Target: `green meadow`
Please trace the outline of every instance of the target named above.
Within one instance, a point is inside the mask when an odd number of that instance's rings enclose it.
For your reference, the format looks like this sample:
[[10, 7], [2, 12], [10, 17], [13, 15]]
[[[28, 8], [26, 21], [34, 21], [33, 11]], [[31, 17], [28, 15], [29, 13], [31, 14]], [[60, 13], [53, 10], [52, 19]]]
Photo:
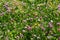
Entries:
[[0, 40], [60, 40], [60, 0], [0, 0]]

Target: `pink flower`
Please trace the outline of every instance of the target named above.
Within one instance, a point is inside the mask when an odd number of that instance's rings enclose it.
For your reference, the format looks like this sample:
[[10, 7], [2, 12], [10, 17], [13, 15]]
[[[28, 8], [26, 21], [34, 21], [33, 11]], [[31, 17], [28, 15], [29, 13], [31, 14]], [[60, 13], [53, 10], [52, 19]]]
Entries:
[[59, 31], [57, 32], [60, 32], [60, 28], [56, 29]]
[[52, 22], [49, 22], [48, 25], [49, 28], [52, 28], [53, 27]]
[[58, 10], [60, 10], [60, 3], [58, 6]]
[[32, 27], [28, 26], [27, 29], [28, 30], [32, 30]]

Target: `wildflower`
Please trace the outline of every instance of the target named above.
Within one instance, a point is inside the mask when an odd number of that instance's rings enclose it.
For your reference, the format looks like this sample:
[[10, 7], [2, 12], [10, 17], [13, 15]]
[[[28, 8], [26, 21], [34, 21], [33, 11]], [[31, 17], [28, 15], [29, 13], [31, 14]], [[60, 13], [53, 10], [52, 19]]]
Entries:
[[21, 4], [24, 6], [26, 6], [26, 3], [22, 1]]
[[25, 19], [28, 20], [29, 20], [29, 18]]
[[22, 32], [27, 32], [24, 30], [22, 30]]
[[56, 29], [60, 32], [60, 28]]
[[51, 39], [53, 37], [51, 36], [47, 36], [47, 39]]
[[40, 10], [40, 8], [41, 7], [37, 6], [37, 10]]
[[37, 20], [40, 21], [40, 19]]
[[53, 31], [51, 30], [48, 32], [51, 34], [53, 34]]
[[32, 30], [32, 27], [28, 26], [27, 29], [28, 30]]
[[60, 3], [58, 6], [58, 10], [60, 10]]
[[3, 6], [7, 7], [8, 6], [8, 2], [3, 5]]
[[20, 34], [20, 38], [23, 38], [23, 34], [21, 32]]
[[33, 38], [30, 39], [33, 40]]
[[10, 10], [9, 6], [7, 12], [11, 12], [11, 8]]
[[52, 22], [53, 22], [53, 20], [49, 20]]
[[8, 4], [9, 3], [5, 3], [3, 6], [8, 10], [8, 6], [9, 8]]
[[8, 32], [10, 32], [9, 28], [7, 31]]
[[53, 27], [52, 22], [49, 22], [48, 25], [49, 28], [52, 28]]
[[34, 34], [33, 35], [34, 37], [38, 37]]
[[19, 36], [17, 36], [16, 39], [19, 40]]
[[40, 39], [39, 35], [37, 38], [38, 39]]
[[33, 13], [36, 17], [38, 15], [36, 11], [35, 13]]
[[23, 22], [28, 22], [25, 20], [23, 20]]
[[35, 6], [34, 2], [32, 5], [33, 6]]
[[1, 16], [5, 15], [4, 14], [4, 13], [3, 11], [0, 15]]
[[56, 24], [60, 26], [60, 22], [59, 22]]
[[27, 28], [26, 26], [25, 29]]
[[11, 9], [8, 4], [9, 3], [6, 3], [3, 5], [6, 9], [8, 13], [9, 11], [10, 13]]

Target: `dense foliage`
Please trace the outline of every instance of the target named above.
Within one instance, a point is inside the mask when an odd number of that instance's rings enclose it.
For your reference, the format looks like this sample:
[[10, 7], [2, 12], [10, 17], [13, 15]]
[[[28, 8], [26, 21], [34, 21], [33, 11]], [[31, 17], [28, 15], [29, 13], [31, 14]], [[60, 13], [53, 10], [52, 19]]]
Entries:
[[0, 40], [60, 40], [60, 0], [0, 0]]

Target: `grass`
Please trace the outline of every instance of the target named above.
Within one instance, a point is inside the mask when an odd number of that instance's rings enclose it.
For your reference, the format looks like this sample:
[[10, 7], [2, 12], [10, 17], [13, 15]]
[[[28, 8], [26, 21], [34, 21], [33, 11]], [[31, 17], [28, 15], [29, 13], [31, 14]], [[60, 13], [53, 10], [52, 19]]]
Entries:
[[0, 0], [0, 40], [60, 40], [60, 1], [58, 0]]

